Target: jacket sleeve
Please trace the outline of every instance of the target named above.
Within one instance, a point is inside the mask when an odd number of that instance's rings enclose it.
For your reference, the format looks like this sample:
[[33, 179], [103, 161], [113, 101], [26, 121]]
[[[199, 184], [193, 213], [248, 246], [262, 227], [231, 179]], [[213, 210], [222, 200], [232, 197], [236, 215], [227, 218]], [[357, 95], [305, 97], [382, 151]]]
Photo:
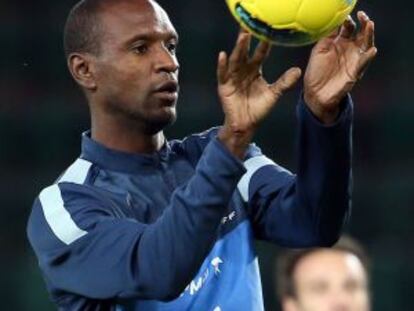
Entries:
[[339, 237], [341, 230], [349, 215], [351, 202], [351, 144], [352, 102], [349, 96], [341, 103], [342, 112], [334, 125], [327, 126], [322, 124], [313, 116], [301, 98], [297, 110], [299, 122], [298, 157], [298, 171], [296, 176], [262, 155], [249, 158], [245, 163], [247, 172], [240, 182], [238, 187], [247, 204], [255, 235], [257, 238], [271, 241], [283, 246], [292, 247], [329, 246], [335, 243]]
[[196, 172], [186, 185], [179, 188], [173, 193], [169, 205], [155, 223], [147, 225], [130, 219], [117, 217], [115, 208], [92, 188], [88, 186], [64, 182], [53, 185], [43, 190], [35, 202], [28, 224], [28, 236], [38, 258], [40, 266], [48, 282], [57, 290], [69, 292], [96, 299], [127, 298], [170, 300], [178, 296], [195, 275], [216, 239], [218, 226], [240, 178], [245, 172], [242, 162], [233, 157], [215, 137], [207, 146], [196, 168]]

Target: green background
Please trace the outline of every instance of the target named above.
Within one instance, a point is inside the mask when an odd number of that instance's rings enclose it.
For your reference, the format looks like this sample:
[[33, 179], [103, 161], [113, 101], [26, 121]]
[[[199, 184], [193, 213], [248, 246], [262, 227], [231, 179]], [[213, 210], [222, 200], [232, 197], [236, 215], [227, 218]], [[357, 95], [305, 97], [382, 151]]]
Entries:
[[[51, 183], [79, 154], [80, 133], [88, 128], [88, 110], [84, 99], [67, 72], [61, 44], [62, 28], [69, 9], [76, 1], [40, 1], [0, 1], [0, 8], [0, 184], [0, 286], [1, 310], [54, 310], [48, 298], [36, 261], [26, 239], [25, 228], [33, 199], [43, 187]], [[366, 75], [353, 92], [355, 103], [354, 144], [354, 186], [353, 217], [346, 230], [365, 245], [373, 261], [372, 281], [374, 311], [412, 310], [411, 293], [414, 287], [414, 270], [412, 262], [414, 257], [414, 211], [414, 159], [413, 126], [414, 106], [411, 95], [412, 83], [413, 26], [409, 20], [413, 5], [400, 1], [368, 0], [359, 2], [356, 9], [364, 9], [376, 22], [376, 37], [379, 54]], [[181, 91], [178, 122], [166, 132], [170, 138], [181, 137], [221, 123], [223, 116], [217, 99], [215, 76], [217, 54], [221, 49], [229, 51], [233, 45], [238, 30], [223, 1], [203, 1], [165, 0], [160, 2], [167, 10], [181, 37], [178, 54], [181, 65]], [[295, 171], [295, 118], [294, 107], [300, 90], [300, 85], [281, 100], [280, 104], [259, 130], [255, 140], [269, 156], [279, 163]], [[265, 76], [271, 81], [291, 65], [298, 65], [305, 69], [310, 47], [292, 49], [275, 47], [265, 67]], [[273, 283], [275, 257], [281, 249], [269, 244], [259, 243], [258, 248], [261, 262], [264, 292], [267, 310], [278, 310]]]

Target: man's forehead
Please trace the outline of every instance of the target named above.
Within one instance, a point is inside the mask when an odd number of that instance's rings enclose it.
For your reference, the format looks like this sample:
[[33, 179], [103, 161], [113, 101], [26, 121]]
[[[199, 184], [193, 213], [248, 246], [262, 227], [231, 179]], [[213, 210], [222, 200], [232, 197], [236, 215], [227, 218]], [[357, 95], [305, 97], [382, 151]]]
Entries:
[[108, 0], [101, 2], [100, 7], [101, 11], [106, 12], [111, 12], [118, 11], [135, 9], [144, 13], [147, 11], [153, 11], [159, 9], [163, 10], [160, 5], [156, 2], [152, 0]]
[[338, 273], [345, 272], [352, 274], [364, 274], [364, 269], [360, 261], [357, 256], [351, 253], [340, 250], [327, 249], [314, 252], [306, 256], [299, 261], [294, 273], [295, 279], [306, 279], [319, 276], [327, 277], [331, 273]]
[[152, 34], [177, 34], [165, 10], [156, 2], [149, 0], [121, 0], [111, 2], [111, 4], [102, 8], [101, 15], [103, 26], [108, 34], [120, 35], [120, 32], [127, 33], [127, 32], [136, 34], [138, 33], [151, 35]]

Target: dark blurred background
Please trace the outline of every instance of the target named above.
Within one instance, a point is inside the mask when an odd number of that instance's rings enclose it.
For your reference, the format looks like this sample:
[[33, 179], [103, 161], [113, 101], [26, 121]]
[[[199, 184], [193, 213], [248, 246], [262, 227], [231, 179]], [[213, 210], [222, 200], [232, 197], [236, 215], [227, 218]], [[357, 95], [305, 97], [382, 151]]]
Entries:
[[[62, 31], [67, 12], [76, 1], [0, 1], [0, 91], [1, 97], [0, 114], [0, 282], [1, 310], [55, 310], [49, 301], [34, 255], [26, 240], [25, 227], [33, 199], [43, 187], [51, 183], [79, 154], [80, 133], [89, 128], [88, 110], [84, 99], [67, 72], [62, 49]], [[378, 57], [353, 93], [355, 102], [354, 145], [354, 186], [353, 217], [346, 230], [365, 245], [373, 260], [373, 309], [378, 311], [393, 310], [414, 310], [411, 293], [414, 288], [414, 184], [414, 127], [412, 123], [414, 106], [409, 92], [414, 71], [413, 57], [413, 27], [409, 16], [412, 6], [401, 1], [361, 0], [356, 9], [364, 9], [376, 22]], [[181, 137], [221, 123], [223, 114], [217, 101], [215, 75], [217, 53], [222, 49], [229, 51], [233, 45], [238, 29], [228, 12], [224, 0], [212, 1], [160, 1], [170, 15], [181, 37], [179, 53], [182, 90], [179, 106], [179, 121], [168, 131], [168, 138]], [[256, 139], [266, 154], [282, 165], [295, 171], [295, 117], [294, 108], [300, 87], [286, 95], [261, 128]], [[265, 75], [271, 81], [291, 65], [306, 66], [310, 47], [292, 49], [275, 48], [265, 67]], [[278, 310], [273, 283], [275, 257], [280, 249], [270, 244], [258, 243], [261, 264], [266, 310]]]

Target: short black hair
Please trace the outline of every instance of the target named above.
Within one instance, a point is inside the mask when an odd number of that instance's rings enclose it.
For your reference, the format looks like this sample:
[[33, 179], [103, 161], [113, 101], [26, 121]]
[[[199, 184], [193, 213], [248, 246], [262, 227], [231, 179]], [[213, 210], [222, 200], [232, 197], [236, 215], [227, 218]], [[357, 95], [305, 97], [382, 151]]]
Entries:
[[[313, 253], [325, 249], [323, 248], [307, 248], [309, 249], [293, 250], [287, 250], [277, 259], [277, 272], [276, 277], [278, 297], [280, 301], [287, 297], [296, 297], [296, 290], [293, 278], [295, 270], [300, 260]], [[369, 276], [370, 266], [370, 261], [363, 247], [354, 239], [348, 236], [342, 236], [339, 240], [332, 248], [326, 248], [334, 250], [341, 251], [355, 255], [361, 262], [368, 277]]]
[[67, 18], [64, 30], [64, 51], [67, 58], [72, 53], [90, 53], [95, 55], [99, 54], [103, 32], [101, 22], [99, 18], [99, 12], [104, 2], [108, 2], [108, 0], [81, 0], [72, 8]]

